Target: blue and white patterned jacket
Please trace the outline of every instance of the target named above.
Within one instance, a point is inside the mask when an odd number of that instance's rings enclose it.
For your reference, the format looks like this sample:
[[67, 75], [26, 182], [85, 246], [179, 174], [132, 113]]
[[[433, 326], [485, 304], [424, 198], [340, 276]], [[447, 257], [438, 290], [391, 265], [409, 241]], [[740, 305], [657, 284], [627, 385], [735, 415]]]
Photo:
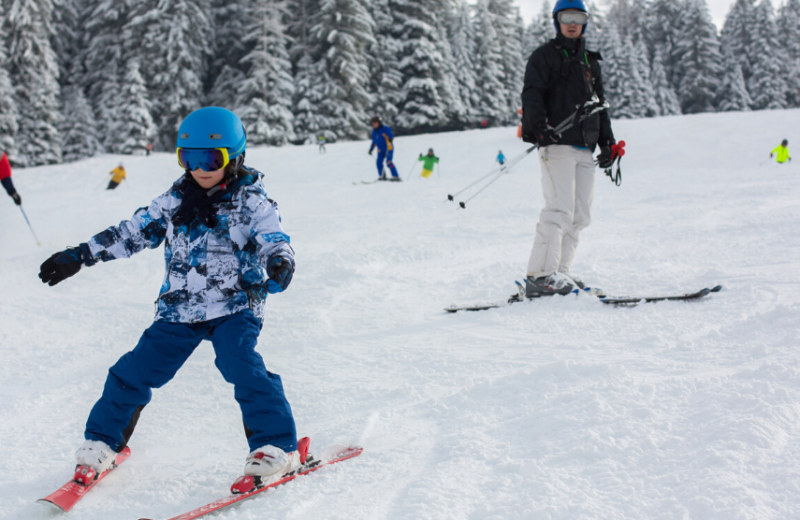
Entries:
[[243, 166], [244, 173], [217, 206], [217, 225], [210, 229], [196, 219], [187, 225], [175, 227], [171, 220], [181, 203], [182, 194], [177, 182], [165, 193], [134, 213], [133, 217], [94, 236], [87, 244], [94, 260], [106, 261], [130, 257], [146, 248], [154, 249], [165, 241], [166, 273], [156, 305], [156, 321], [191, 323], [205, 321], [251, 309], [258, 318], [263, 320], [267, 263], [269, 258], [278, 255], [288, 258], [294, 267], [294, 253], [289, 244], [290, 239], [283, 230], [277, 203], [268, 198], [261, 182], [262, 173]]

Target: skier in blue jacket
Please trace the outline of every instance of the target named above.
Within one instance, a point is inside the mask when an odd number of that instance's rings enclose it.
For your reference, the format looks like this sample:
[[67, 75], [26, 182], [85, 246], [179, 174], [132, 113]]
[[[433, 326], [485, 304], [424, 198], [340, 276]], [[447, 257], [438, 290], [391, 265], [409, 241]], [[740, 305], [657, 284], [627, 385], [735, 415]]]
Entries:
[[94, 264], [129, 257], [147, 248], [154, 249], [165, 243], [166, 274], [159, 295], [154, 323], [145, 331], [135, 348], [110, 368], [103, 392], [91, 411], [85, 428], [85, 442], [76, 453], [78, 465], [91, 467], [98, 475], [110, 468], [117, 454], [125, 448], [143, 409], [150, 401], [152, 389], [166, 385], [203, 339], [211, 341], [216, 355], [215, 363], [226, 381], [234, 385], [234, 395], [240, 406], [250, 451], [243, 473], [263, 479], [278, 478], [299, 465], [295, 423], [279, 375], [269, 372], [256, 349], [268, 293], [280, 293], [288, 287], [294, 271], [294, 253], [283, 229], [277, 204], [266, 196], [259, 172], [244, 165], [246, 135], [241, 121], [232, 111], [210, 106], [192, 112], [179, 127], [177, 145], [178, 161], [185, 172], [166, 193], [134, 213], [133, 217], [92, 237], [88, 242], [53, 255], [41, 265], [40, 279], [52, 286]]
[[[379, 152], [377, 158], [377, 168], [380, 180], [402, 181], [393, 162], [393, 157], [394, 149], [393, 142], [394, 136], [392, 130], [388, 126], [384, 125], [379, 117], [372, 117], [371, 122], [373, 127], [372, 136], [372, 144], [369, 150], [370, 155], [377, 146]], [[387, 179], [383, 171], [384, 159], [392, 175], [390, 179]]]

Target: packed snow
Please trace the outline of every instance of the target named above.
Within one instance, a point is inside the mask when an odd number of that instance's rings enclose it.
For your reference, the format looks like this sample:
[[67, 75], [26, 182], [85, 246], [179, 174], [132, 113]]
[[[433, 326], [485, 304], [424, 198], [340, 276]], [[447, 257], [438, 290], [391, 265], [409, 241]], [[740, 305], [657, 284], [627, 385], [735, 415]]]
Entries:
[[[442, 309], [450, 304], [505, 300], [524, 276], [542, 199], [538, 159], [529, 157], [462, 209], [445, 198], [490, 170], [499, 149], [511, 158], [525, 149], [512, 127], [397, 138], [395, 161], [406, 182], [361, 184], [377, 175], [365, 141], [329, 144], [325, 155], [312, 146], [249, 149], [246, 162], [264, 172], [267, 193], [278, 202], [297, 257], [297, 272], [287, 293], [270, 296], [259, 349], [269, 369], [281, 375], [301, 434], [312, 438], [312, 453], [334, 443], [363, 445], [362, 456], [327, 468], [215, 515], [217, 519], [679, 519], [784, 519], [800, 517], [800, 233], [800, 158], [785, 166], [765, 161], [783, 137], [797, 151], [799, 110], [694, 115], [614, 122], [615, 135], [628, 143], [619, 188], [598, 172], [592, 225], [583, 232], [572, 272], [615, 295], [679, 293], [722, 284], [723, 291], [696, 302], [665, 302], [628, 308], [606, 307], [590, 296], [551, 297], [484, 312], [449, 314]], [[88, 411], [100, 395], [108, 367], [133, 346], [151, 321], [163, 271], [163, 251], [146, 251], [129, 260], [98, 264], [51, 289], [37, 280], [38, 267], [51, 253], [83, 241], [149, 203], [182, 174], [172, 153], [147, 157], [101, 156], [75, 163], [14, 171], [14, 181], [42, 245], [38, 248], [17, 206], [0, 196], [0, 353], [0, 519], [54, 519], [54, 514], [34, 502], [69, 480]], [[169, 518], [223, 496], [242, 468], [248, 450], [233, 390], [215, 369], [211, 345], [203, 342], [172, 382], [155, 392], [131, 440], [133, 456], [96, 487], [69, 513], [73, 520]], [[420, 179], [418, 154], [432, 147], [442, 161], [431, 179]], [[114, 191], [104, 191], [109, 171], [122, 160], [130, 178]]]

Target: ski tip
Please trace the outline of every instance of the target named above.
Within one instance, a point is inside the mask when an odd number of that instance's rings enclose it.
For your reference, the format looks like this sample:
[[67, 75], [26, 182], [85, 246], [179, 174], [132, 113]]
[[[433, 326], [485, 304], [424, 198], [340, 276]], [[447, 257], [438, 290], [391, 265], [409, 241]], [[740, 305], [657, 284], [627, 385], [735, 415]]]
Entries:
[[710, 289], [709, 292], [713, 292], [714, 293], [719, 292], [722, 290], [722, 286], [720, 285], [716, 285], [716, 286]]
[[335, 445], [331, 445], [324, 449], [320, 454], [320, 459], [324, 461], [339, 460], [345, 460], [359, 455], [364, 451], [363, 447], [357, 446]]

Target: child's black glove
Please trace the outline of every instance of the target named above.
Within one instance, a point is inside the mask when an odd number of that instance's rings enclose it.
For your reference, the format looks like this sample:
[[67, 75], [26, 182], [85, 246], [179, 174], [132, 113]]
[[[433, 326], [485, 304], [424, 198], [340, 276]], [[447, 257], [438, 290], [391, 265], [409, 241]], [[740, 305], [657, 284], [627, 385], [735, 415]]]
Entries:
[[63, 251], [54, 254], [41, 264], [39, 278], [48, 285], [53, 286], [74, 275], [79, 271], [82, 265], [90, 266], [95, 263], [91, 256], [87, 244], [82, 244], [78, 247], [70, 247]]
[[289, 285], [292, 279], [295, 265], [293, 259], [280, 255], [275, 255], [268, 260], [267, 271], [268, 278], [267, 285], [267, 289], [269, 293], [278, 293], [284, 291]]

